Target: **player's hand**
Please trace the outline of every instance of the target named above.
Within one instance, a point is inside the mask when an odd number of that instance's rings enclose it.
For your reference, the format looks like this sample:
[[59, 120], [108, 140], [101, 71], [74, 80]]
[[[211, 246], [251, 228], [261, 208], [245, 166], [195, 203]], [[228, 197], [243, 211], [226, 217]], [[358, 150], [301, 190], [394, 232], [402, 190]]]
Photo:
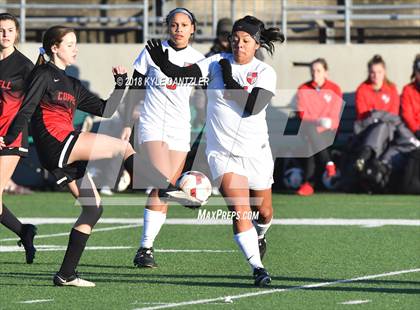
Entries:
[[146, 49], [151, 57], [154, 63], [158, 66], [162, 68], [163, 67], [169, 62], [168, 50], [166, 49], [164, 52], [161, 41], [160, 39], [153, 39], [147, 41]]
[[120, 75], [127, 74], [127, 69], [123, 66], [117, 65], [119, 66], [112, 67], [113, 76], [114, 75]]
[[6, 148], [6, 144], [4, 142], [4, 138], [2, 137], [0, 137], [0, 150], [2, 150], [5, 146]]
[[114, 76], [114, 79], [116, 84], [116, 88], [120, 89], [124, 89], [126, 87], [128, 79], [127, 70], [125, 67], [118, 65], [119, 66], [112, 67], [112, 72]]
[[121, 134], [121, 139], [125, 141], [129, 141], [132, 131], [131, 127], [124, 127]]

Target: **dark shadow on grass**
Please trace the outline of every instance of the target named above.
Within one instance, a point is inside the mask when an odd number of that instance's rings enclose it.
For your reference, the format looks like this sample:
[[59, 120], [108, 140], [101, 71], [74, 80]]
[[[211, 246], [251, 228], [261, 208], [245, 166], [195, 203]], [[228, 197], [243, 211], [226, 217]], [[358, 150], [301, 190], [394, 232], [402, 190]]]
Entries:
[[[154, 271], [159, 272], [158, 269], [140, 268], [130, 266], [126, 267], [117, 266], [116, 269], [127, 269], [142, 273], [120, 273], [117, 275], [128, 277], [139, 277], [137, 276], [155, 278], [192, 278], [215, 279], [238, 279], [236, 280], [250, 279], [250, 276], [245, 275], [213, 274], [167, 274], [155, 273]], [[314, 283], [333, 282], [341, 280], [341, 279], [318, 278], [302, 277], [292, 277], [272, 276], [272, 281], [279, 281], [302, 282]], [[420, 285], [420, 281], [389, 280], [362, 280], [351, 282], [354, 283], [356, 282], [370, 284], [383, 284], [390, 285], [394, 284], [411, 285]], [[102, 265], [97, 265], [81, 264], [80, 267], [102, 267]], [[102, 272], [98, 273], [92, 272], [85, 272], [85, 274], [98, 275], [102, 275], [107, 274]], [[106, 268], [112, 268], [112, 267], [106, 264]], [[108, 273], [108, 275], [113, 275], [113, 273]]]

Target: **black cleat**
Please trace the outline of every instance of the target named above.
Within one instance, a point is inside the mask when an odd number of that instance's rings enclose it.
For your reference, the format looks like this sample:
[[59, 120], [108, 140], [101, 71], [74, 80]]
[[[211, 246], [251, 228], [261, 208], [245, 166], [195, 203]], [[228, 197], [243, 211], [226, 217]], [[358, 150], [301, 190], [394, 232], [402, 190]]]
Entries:
[[37, 227], [31, 224], [22, 224], [21, 238], [17, 243], [20, 248], [23, 244], [23, 246], [25, 250], [26, 259], [26, 263], [28, 264], [32, 264], [35, 257], [35, 254], [36, 250], [33, 243], [34, 237], [37, 233]]
[[65, 277], [58, 273], [56, 273], [53, 279], [53, 282], [55, 286], [64, 286], [85, 287], [95, 287], [95, 283], [82, 279], [78, 276], [77, 271], [75, 274], [69, 277]]
[[254, 268], [253, 275], [255, 280], [254, 282], [255, 286], [263, 287], [264, 286], [268, 286], [271, 282], [271, 278], [267, 271], [263, 268]]
[[266, 252], [267, 247], [267, 243], [266, 241], [265, 234], [263, 237], [258, 239], [258, 243], [260, 255], [260, 259], [262, 260]]
[[153, 256], [153, 248], [146, 248], [140, 247], [137, 252], [133, 260], [134, 266], [141, 268], [156, 268], [157, 266]]

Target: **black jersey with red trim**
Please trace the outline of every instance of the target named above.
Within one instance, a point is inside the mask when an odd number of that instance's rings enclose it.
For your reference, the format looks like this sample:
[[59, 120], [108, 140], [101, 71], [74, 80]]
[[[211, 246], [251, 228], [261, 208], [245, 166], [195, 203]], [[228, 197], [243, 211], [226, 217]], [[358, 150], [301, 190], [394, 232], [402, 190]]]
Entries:
[[[15, 48], [14, 52], [4, 59], [0, 60], [0, 136], [5, 136], [15, 116], [21, 107], [25, 90], [26, 82], [33, 68], [33, 63], [25, 56], [16, 49]], [[16, 147], [20, 147], [27, 144], [27, 141], [22, 141], [22, 133], [20, 132], [15, 139], [7, 142], [7, 147], [11, 148]]]
[[[123, 94], [125, 85], [123, 82], [116, 84], [116, 89], [108, 100], [103, 100], [85, 88], [78, 79], [66, 75], [65, 71], [59, 69], [54, 63], [49, 62], [36, 68], [30, 78], [26, 94], [21, 108], [7, 134], [4, 138], [5, 142], [13, 140], [31, 119], [32, 134], [37, 146], [42, 144], [43, 138], [53, 138], [61, 143], [69, 134], [74, 131], [73, 121], [75, 110], [78, 109], [98, 116], [109, 117], [114, 113], [117, 106], [120, 102]], [[125, 81], [127, 75], [116, 75], [116, 81]]]

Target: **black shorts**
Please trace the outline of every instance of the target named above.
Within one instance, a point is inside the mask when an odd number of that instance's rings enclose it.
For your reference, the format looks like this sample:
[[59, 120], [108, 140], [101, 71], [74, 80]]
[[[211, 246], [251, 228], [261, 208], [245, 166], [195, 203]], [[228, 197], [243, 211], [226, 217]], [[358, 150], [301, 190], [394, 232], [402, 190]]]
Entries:
[[72, 131], [62, 142], [57, 140], [51, 136], [35, 139], [38, 154], [41, 164], [57, 178], [56, 184], [61, 185], [65, 185], [75, 180], [82, 178], [85, 174], [88, 161], [77, 161], [67, 165], [67, 162], [80, 133], [76, 131]]

